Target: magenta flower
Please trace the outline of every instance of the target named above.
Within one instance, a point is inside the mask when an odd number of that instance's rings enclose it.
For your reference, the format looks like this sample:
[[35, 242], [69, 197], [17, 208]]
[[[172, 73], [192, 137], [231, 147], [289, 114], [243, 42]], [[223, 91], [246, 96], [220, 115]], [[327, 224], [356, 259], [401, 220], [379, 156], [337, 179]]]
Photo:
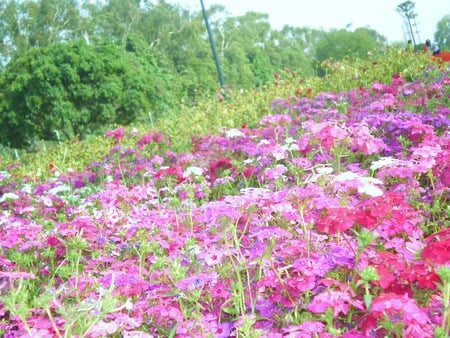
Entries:
[[231, 336], [231, 332], [233, 327], [233, 324], [231, 323], [218, 323], [216, 326], [214, 336], [216, 338], [227, 338]]
[[229, 280], [224, 281], [220, 279], [212, 286], [212, 287], [210, 291], [213, 298], [220, 298], [224, 300], [227, 300], [231, 295], [232, 294], [228, 291], [230, 288], [229, 284], [230, 284]]
[[417, 306], [414, 299], [409, 298], [407, 294], [401, 295], [390, 293], [384, 293], [374, 298], [371, 304], [370, 310], [372, 315], [376, 318], [383, 319], [386, 314], [389, 317], [391, 321], [404, 323], [403, 336], [416, 338], [429, 337], [433, 336], [433, 331], [430, 324], [430, 320], [425, 312]]
[[209, 266], [218, 265], [216, 264], [221, 264], [223, 258], [226, 253], [226, 251], [227, 250], [223, 249], [210, 248], [204, 252], [198, 254], [198, 258], [201, 259], [205, 260], [206, 264]]
[[175, 283], [177, 288], [183, 291], [189, 291], [203, 289], [204, 287], [208, 287], [214, 283], [215, 283], [218, 277], [217, 273], [209, 273], [211, 274], [203, 273], [195, 274], [182, 279]]
[[[313, 337], [318, 334], [324, 333], [325, 329], [325, 325], [323, 323], [316, 321], [306, 321], [299, 325], [291, 325], [286, 327], [282, 329], [283, 335], [284, 338], [309, 338]], [[325, 337], [320, 335], [317, 337]]]
[[124, 135], [124, 128], [120, 127], [114, 130], [109, 130], [105, 132], [105, 136], [106, 138], [111, 137], [115, 139], [116, 141], [116, 143], [118, 143], [123, 139]]
[[20, 279], [34, 279], [36, 278], [34, 274], [30, 272], [6, 272], [0, 271], [0, 278]]
[[138, 149], [142, 151], [144, 149], [145, 145], [149, 144], [152, 140], [154, 136], [154, 134], [153, 132], [149, 132], [141, 136], [141, 138], [137, 141], [137, 145]]

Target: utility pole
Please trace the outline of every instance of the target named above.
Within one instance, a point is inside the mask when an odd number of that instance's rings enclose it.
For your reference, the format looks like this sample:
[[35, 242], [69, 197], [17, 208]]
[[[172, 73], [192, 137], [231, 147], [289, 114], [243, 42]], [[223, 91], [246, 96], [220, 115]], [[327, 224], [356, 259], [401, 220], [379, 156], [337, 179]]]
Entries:
[[203, 15], [208, 34], [211, 47], [216, 67], [218, 73], [219, 81], [221, 88], [225, 88], [225, 83], [223, 75], [222, 70], [218, 57], [212, 33], [207, 16], [205, 8], [203, 2], [203, 0], [200, 0]]
[[409, 34], [414, 45], [415, 48], [416, 46], [416, 42], [412, 24], [413, 19], [416, 27], [417, 25], [415, 22], [415, 17], [416, 19], [417, 15], [414, 11], [415, 3], [411, 1], [408, 0], [400, 4], [396, 7], [396, 11], [406, 20], [407, 27], [409, 31]]

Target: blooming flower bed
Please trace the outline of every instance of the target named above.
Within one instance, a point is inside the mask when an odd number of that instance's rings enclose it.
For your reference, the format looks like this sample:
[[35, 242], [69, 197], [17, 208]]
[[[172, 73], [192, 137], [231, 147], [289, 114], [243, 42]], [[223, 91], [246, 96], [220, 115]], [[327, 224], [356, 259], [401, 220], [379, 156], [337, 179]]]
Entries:
[[[256, 128], [223, 129], [219, 134], [197, 136], [190, 153], [177, 154], [170, 151], [170, 140], [154, 130], [142, 135], [119, 128], [105, 133], [112, 143], [109, 156], [89, 165], [84, 172], [60, 171], [50, 166], [51, 179], [39, 181], [17, 175], [15, 166], [0, 173], [0, 245], [0, 331], [4, 337], [227, 337], [240, 336], [281, 337], [445, 337], [449, 329], [450, 270], [449, 191], [450, 186], [449, 77], [444, 73], [440, 78], [408, 84], [397, 74], [389, 85], [374, 83], [369, 87], [341, 93], [323, 92], [312, 98], [276, 98], [272, 103], [273, 115], [263, 117]], [[124, 147], [124, 140], [134, 141], [136, 147]]]

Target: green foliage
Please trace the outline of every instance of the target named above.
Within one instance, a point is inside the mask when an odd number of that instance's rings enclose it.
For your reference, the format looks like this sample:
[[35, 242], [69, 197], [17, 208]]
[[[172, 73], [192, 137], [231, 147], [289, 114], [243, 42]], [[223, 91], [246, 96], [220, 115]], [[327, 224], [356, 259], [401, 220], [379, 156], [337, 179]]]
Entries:
[[333, 91], [338, 92], [367, 86], [374, 82], [391, 83], [393, 74], [399, 74], [409, 82], [423, 77], [425, 69], [434, 62], [424, 54], [416, 54], [406, 53], [401, 49], [389, 48], [384, 51], [371, 53], [366, 60], [349, 57], [334, 63], [327, 61], [322, 65], [327, 72], [324, 77], [303, 77], [292, 70], [286, 69], [278, 75], [276, 79], [255, 90], [226, 90], [224, 101], [218, 101], [213, 98], [202, 100], [194, 107], [182, 106], [180, 111], [168, 112], [166, 118], [159, 120], [155, 126], [165, 134], [171, 136], [174, 148], [178, 151], [188, 151], [190, 145], [189, 141], [192, 136], [205, 133], [214, 133], [221, 128], [231, 128], [245, 126], [252, 127], [256, 126], [261, 117], [272, 113], [270, 106], [272, 99], [279, 97], [291, 97], [295, 99], [302, 96], [310, 96], [322, 91]]
[[137, 59], [112, 44], [88, 45], [80, 41], [56, 44], [49, 47], [32, 49], [16, 60], [10, 63], [1, 75], [2, 101], [0, 121], [0, 142], [20, 149], [30, 144], [34, 139], [55, 140], [62, 134], [66, 140], [76, 137], [82, 138], [96, 130], [113, 123], [125, 125], [133, 121], [140, 114], [146, 113], [149, 108], [149, 102], [154, 94], [153, 80]]
[[[320, 91], [342, 91], [366, 86], [373, 82], [389, 83], [392, 79], [392, 75], [396, 73], [409, 80], [419, 79], [424, 74], [424, 70], [433, 61], [421, 53], [417, 54], [405, 53], [400, 49], [390, 48], [383, 52], [372, 54], [368, 60], [347, 58], [336, 64], [329, 63], [326, 77], [301, 77], [295, 71], [287, 69], [279, 74], [275, 80], [267, 83], [256, 90], [225, 90], [225, 100], [220, 101], [214, 96], [209, 96], [193, 105], [190, 101], [179, 105], [177, 109], [168, 109], [163, 115], [157, 116], [152, 114], [138, 123], [131, 124], [143, 133], [153, 128], [170, 137], [173, 150], [179, 152], [189, 151], [192, 137], [200, 134], [217, 132], [221, 128], [231, 128], [245, 126], [252, 127], [256, 126], [261, 117], [272, 113], [270, 106], [272, 99], [279, 97], [292, 97], [311, 96]], [[34, 154], [27, 154], [20, 152], [13, 153], [7, 149], [0, 149], [3, 159], [3, 164], [0, 160], [0, 167], [4, 167], [15, 160], [20, 160], [24, 167], [18, 169], [22, 174], [29, 171], [31, 175], [48, 173], [48, 166], [51, 162], [62, 173], [68, 169], [81, 170], [87, 164], [107, 154], [109, 143], [101, 137], [93, 136], [82, 142], [62, 142], [54, 146], [39, 141], [37, 145], [41, 151]], [[164, 86], [170, 83], [159, 76], [154, 80], [160, 83], [159, 90], [164, 90]]]
[[436, 41], [439, 45], [441, 50], [450, 50], [450, 14], [446, 14], [437, 24], [437, 30], [435, 34], [435, 39]]
[[[387, 41], [375, 31], [368, 28], [326, 31], [307, 28], [285, 26], [282, 30], [271, 29], [267, 14], [251, 12], [232, 18], [221, 5], [211, 6], [207, 11], [227, 88], [227, 102], [217, 103], [215, 99], [220, 89], [209, 42], [201, 12], [190, 12], [181, 6], [162, 1], [109, 0], [105, 1], [65, 0], [4, 0], [0, 4], [0, 68], [3, 72], [0, 76], [0, 144], [15, 147], [27, 147], [31, 141], [54, 140], [62, 141], [98, 132], [110, 125], [125, 125], [131, 122], [162, 129], [179, 141], [181, 149], [189, 146], [189, 136], [201, 131], [242, 125], [254, 125], [263, 114], [269, 113], [270, 100], [279, 95], [311, 95], [322, 88], [333, 90], [358, 87], [374, 81], [389, 82], [392, 73], [403, 73], [408, 79], [416, 76], [419, 64], [423, 63], [424, 55], [410, 55], [408, 59], [396, 56], [397, 51], [388, 50], [389, 57], [379, 56], [380, 47]], [[446, 22], [444, 18], [438, 32], [445, 37]], [[284, 79], [271, 83], [272, 78], [279, 75]], [[82, 37], [87, 44], [78, 42]], [[0, 148], [0, 153], [9, 152]]]
[[389, 83], [392, 79], [393, 74], [401, 74], [404, 79], [408, 81], [413, 81], [423, 76], [425, 69], [434, 62], [426, 55], [422, 53], [406, 53], [400, 48], [394, 48], [388, 47], [385, 51], [377, 52], [371, 52], [366, 58], [346, 57], [339, 62], [324, 61], [321, 65], [325, 72], [323, 83], [324, 88], [331, 91], [340, 91], [347, 88], [352, 89], [367, 86], [374, 82]]
[[356, 57], [362, 59], [367, 59], [369, 53], [377, 50], [379, 44], [377, 40], [377, 36], [370, 30], [366, 28], [359, 28], [352, 32], [344, 29], [332, 31], [324, 36], [317, 44], [316, 51], [316, 57], [319, 62], [331, 59], [332, 60], [339, 61], [349, 56]]

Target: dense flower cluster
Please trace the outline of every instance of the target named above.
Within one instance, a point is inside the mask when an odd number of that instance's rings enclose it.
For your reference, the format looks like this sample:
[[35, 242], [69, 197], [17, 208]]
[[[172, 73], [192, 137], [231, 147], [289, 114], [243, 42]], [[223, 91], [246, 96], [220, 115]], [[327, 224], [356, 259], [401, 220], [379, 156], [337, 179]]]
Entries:
[[[142, 337], [228, 337], [253, 332], [263, 337], [383, 337], [390, 334], [408, 337], [432, 337], [435, 329], [443, 325], [444, 305], [435, 300], [443, 297], [437, 270], [450, 264], [450, 238], [448, 214], [450, 183], [450, 143], [449, 118], [450, 80], [446, 78], [432, 83], [407, 83], [399, 75], [388, 85], [374, 83], [370, 87], [339, 93], [323, 92], [314, 97], [277, 99], [272, 102], [273, 115], [264, 117], [255, 128], [228, 129], [214, 135], [202, 135], [194, 139], [191, 154], [176, 154], [170, 151], [170, 141], [155, 131], [140, 136], [120, 128], [105, 133], [113, 142], [110, 155], [89, 166], [85, 172], [52, 173], [53, 179], [33, 185], [14, 176], [14, 169], [0, 173], [0, 331], [4, 337], [103, 336]], [[126, 138], [136, 140], [134, 149], [121, 146]]]

